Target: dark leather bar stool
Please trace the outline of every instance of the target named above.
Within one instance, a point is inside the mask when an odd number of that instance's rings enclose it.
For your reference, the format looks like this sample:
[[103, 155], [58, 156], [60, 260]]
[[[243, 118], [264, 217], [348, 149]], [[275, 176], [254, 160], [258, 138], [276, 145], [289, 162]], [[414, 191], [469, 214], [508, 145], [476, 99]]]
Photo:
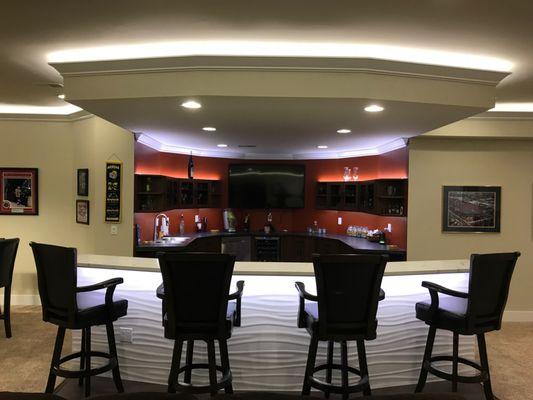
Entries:
[[[491, 385], [485, 338], [485, 333], [500, 329], [503, 314], [508, 295], [510, 283], [515, 266], [520, 253], [483, 254], [475, 254], [471, 256], [468, 294], [446, 288], [431, 282], [422, 282], [422, 286], [428, 288], [431, 298], [431, 302], [420, 302], [416, 304], [416, 317], [430, 326], [419, 380], [415, 392], [421, 392], [424, 388], [428, 372], [442, 379], [451, 380], [453, 392], [457, 392], [457, 383], [483, 383], [484, 392], [487, 400], [494, 400]], [[459, 335], [476, 335], [479, 349], [480, 364], [458, 356]], [[453, 355], [432, 356], [433, 345], [437, 329], [441, 329], [453, 332]], [[458, 375], [458, 363], [467, 365], [481, 372], [475, 376], [464, 376]], [[452, 361], [452, 374], [447, 373], [433, 366], [432, 362]], [[449, 296], [440, 298], [439, 293]]]
[[[365, 340], [372, 340], [376, 338], [378, 301], [384, 299], [385, 294], [380, 287], [388, 257], [383, 255], [322, 255], [313, 257], [313, 261], [317, 290], [316, 296], [306, 292], [303, 282], [295, 282], [299, 297], [298, 328], [306, 328], [311, 337], [303, 386], [302, 395], [309, 395], [311, 387], [324, 391], [328, 399], [330, 393], [342, 394], [344, 399], [348, 398], [349, 394], [363, 391], [365, 395], [371, 395], [365, 347]], [[347, 341], [356, 341], [359, 361], [359, 369], [348, 366]], [[327, 363], [315, 367], [318, 341], [328, 341]], [[339, 342], [341, 349], [341, 364], [333, 364], [334, 342]], [[332, 370], [341, 370], [341, 386], [332, 384]], [[360, 378], [356, 384], [349, 385], [348, 373], [357, 374]], [[321, 370], [326, 370], [326, 381], [319, 380], [314, 374]], [[308, 304], [305, 300], [313, 301]]]
[[0, 307], [0, 319], [4, 320], [5, 333], [7, 338], [12, 338], [11, 325], [10, 305], [11, 301], [11, 289], [13, 273], [17, 251], [19, 243], [19, 239], [0, 239], [0, 288], [4, 287], [4, 309], [3, 314]]
[[[171, 367], [168, 380], [168, 392], [210, 393], [214, 395], [222, 388], [229, 394], [233, 393], [232, 380], [227, 344], [227, 340], [231, 337], [233, 326], [240, 326], [241, 318], [241, 303], [244, 281], [237, 282], [238, 291], [228, 296], [235, 261], [235, 257], [227, 254], [195, 253], [167, 254], [161, 252], [158, 256], [164, 284], [157, 289], [157, 296], [163, 299], [163, 322], [165, 338], [175, 340]], [[207, 342], [208, 363], [193, 363], [194, 340], [201, 340]], [[191, 385], [192, 370], [206, 368], [209, 372], [209, 385]], [[186, 361], [184, 366], [180, 367], [182, 348], [185, 341], [187, 342]], [[215, 340], [219, 343], [221, 365], [216, 365]], [[178, 377], [184, 372], [184, 382], [180, 383]], [[222, 377], [217, 380], [217, 371], [222, 372]]]
[[[77, 253], [76, 249], [36, 243], [30, 243], [34, 255], [37, 271], [39, 293], [42, 305], [43, 320], [58, 326], [58, 330], [47, 384], [45, 393], [53, 393], [57, 376], [68, 378], [78, 378], [81, 386], [85, 380], [85, 396], [90, 396], [90, 377], [112, 370], [115, 386], [120, 393], [124, 391], [120, 374], [113, 326], [113, 322], [127, 314], [128, 300], [113, 299], [113, 294], [117, 285], [123, 283], [123, 278], [115, 278], [91, 285], [81, 287], [77, 287]], [[66, 329], [82, 329], [81, 351], [62, 357], [61, 353]], [[91, 351], [91, 326], [106, 325], [109, 353]], [[80, 358], [80, 370], [74, 371], [61, 368], [61, 363]], [[105, 358], [109, 360], [107, 364], [91, 369], [91, 357]], [[101, 289], [106, 289], [106, 293], [94, 292]]]

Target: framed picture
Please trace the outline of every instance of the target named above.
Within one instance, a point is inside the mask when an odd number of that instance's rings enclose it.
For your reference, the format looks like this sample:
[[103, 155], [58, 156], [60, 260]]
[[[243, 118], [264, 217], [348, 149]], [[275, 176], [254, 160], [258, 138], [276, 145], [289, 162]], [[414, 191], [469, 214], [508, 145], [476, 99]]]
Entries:
[[87, 169], [78, 169], [77, 172], [77, 195], [80, 196], [88, 196], [89, 192], [89, 170]]
[[497, 186], [443, 186], [443, 203], [442, 230], [445, 232], [500, 232], [501, 191], [501, 187]]
[[38, 168], [0, 168], [0, 214], [5, 215], [38, 215]]
[[90, 208], [89, 201], [87, 200], [77, 200], [76, 203], [76, 221], [77, 223], [89, 225], [90, 223]]

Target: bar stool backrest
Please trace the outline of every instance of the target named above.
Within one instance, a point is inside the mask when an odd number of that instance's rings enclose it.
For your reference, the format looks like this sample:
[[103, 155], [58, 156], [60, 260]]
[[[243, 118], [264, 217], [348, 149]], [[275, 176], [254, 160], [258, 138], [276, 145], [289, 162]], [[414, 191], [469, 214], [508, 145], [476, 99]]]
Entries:
[[37, 272], [39, 294], [41, 301], [43, 313], [43, 319], [46, 321], [52, 321], [56, 320], [73, 322], [77, 311], [77, 301], [76, 297], [77, 281], [77, 250], [73, 248], [62, 247], [58, 246], [31, 242], [30, 245], [33, 251]]
[[508, 296], [512, 276], [517, 260], [520, 255], [519, 251], [512, 253], [478, 254], [471, 255], [470, 262], [469, 295], [467, 314], [469, 319], [468, 323], [471, 328], [493, 327], [493, 329], [500, 329], [503, 315]]
[[384, 255], [320, 255], [313, 257], [314, 268], [317, 288], [319, 319], [319, 335], [324, 336], [339, 335], [351, 335], [363, 332], [369, 337], [375, 337], [375, 331], [377, 326], [376, 317], [381, 283], [388, 257]]
[[13, 239], [0, 239], [0, 287], [8, 286], [11, 284], [16, 255], [19, 243], [19, 238]]
[[226, 318], [228, 302], [228, 297], [235, 260], [234, 256], [227, 254], [205, 253], [183, 253], [177, 254], [159, 253], [158, 257], [164, 286], [168, 325], [174, 329], [177, 333], [200, 333], [206, 331], [217, 331], [226, 327]]

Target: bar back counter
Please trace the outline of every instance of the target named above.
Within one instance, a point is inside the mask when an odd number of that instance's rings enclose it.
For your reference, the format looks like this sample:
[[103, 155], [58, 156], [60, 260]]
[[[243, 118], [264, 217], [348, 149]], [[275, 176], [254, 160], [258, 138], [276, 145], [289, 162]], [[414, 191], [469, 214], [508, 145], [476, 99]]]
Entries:
[[[239, 390], [300, 391], [308, 352], [309, 338], [305, 331], [297, 328], [298, 297], [294, 284], [295, 280], [304, 282], [309, 291], [316, 293], [312, 263], [282, 262], [236, 262], [232, 286], [239, 280], [245, 280], [246, 284], [242, 304], [242, 324], [229, 342], [229, 354], [232, 366], [234, 389]], [[467, 290], [469, 260], [388, 262], [382, 286], [387, 298], [379, 304], [377, 339], [366, 343], [371, 385], [375, 388], [415, 384], [418, 379], [428, 329], [426, 325], [415, 318], [415, 303], [429, 297], [426, 289], [421, 286], [422, 280], [429, 280], [457, 290]], [[117, 345], [123, 379], [166, 385], [171, 361], [173, 342], [164, 338], [161, 316], [161, 302], [156, 296], [156, 289], [162, 282], [158, 259], [92, 255], [79, 255], [78, 260], [78, 286], [118, 276], [124, 277], [124, 284], [117, 288], [116, 295], [129, 300], [129, 314], [116, 323]], [[451, 353], [451, 335], [438, 331], [434, 353]], [[94, 328], [93, 347], [97, 350], [106, 350], [106, 328]], [[459, 351], [461, 356], [471, 359], [474, 355], [474, 338], [466, 336], [461, 342]], [[199, 362], [207, 362], [207, 349], [199, 343], [195, 356]], [[324, 343], [318, 350], [317, 363], [322, 363], [326, 357], [326, 347]], [[80, 348], [80, 334], [73, 332], [73, 349]], [[355, 343], [348, 349], [350, 362], [356, 362]]]

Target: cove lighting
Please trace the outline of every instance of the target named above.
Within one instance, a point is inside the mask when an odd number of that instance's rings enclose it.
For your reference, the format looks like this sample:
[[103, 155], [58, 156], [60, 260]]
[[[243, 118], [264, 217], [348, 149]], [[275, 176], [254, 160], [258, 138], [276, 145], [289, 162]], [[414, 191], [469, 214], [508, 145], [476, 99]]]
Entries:
[[326, 149], [329, 147], [326, 145], [318, 145], [317, 148], [320, 149]]
[[198, 102], [193, 100], [187, 100], [180, 105], [183, 107], [189, 109], [199, 109], [202, 107], [201, 103]]
[[225, 148], [229, 146], [226, 144], [217, 144], [217, 147], [221, 148]]
[[529, 103], [523, 102], [525, 103], [497, 103], [494, 108], [490, 109], [489, 112], [533, 112], [533, 103]]
[[366, 107], [363, 109], [367, 112], [371, 112], [373, 113], [377, 112], [380, 112], [384, 110], [384, 107], [377, 105], [370, 105]]
[[345, 128], [337, 130], [337, 133], [342, 134], [346, 134], [351, 133], [351, 130], [350, 129], [346, 129]]
[[62, 50], [53, 52], [47, 55], [48, 62], [55, 63], [114, 60], [148, 58], [189, 56], [196, 55], [227, 56], [317, 57], [366, 58], [383, 59], [397, 61], [505, 72], [510, 72], [513, 66], [511, 62], [502, 58], [473, 54], [417, 48], [376, 44], [354, 43], [265, 41], [200, 40], [196, 41], [185, 41], [142, 43], [126, 45], [113, 45]]
[[69, 115], [77, 112], [83, 110], [75, 105], [69, 104], [62, 106], [40, 106], [24, 105], [2, 104], [0, 102], [0, 114], [23, 114], [46, 115]]
[[206, 126], [208, 127], [204, 127], [201, 129], [208, 132], [212, 132], [216, 131], [216, 128], [215, 127]]

